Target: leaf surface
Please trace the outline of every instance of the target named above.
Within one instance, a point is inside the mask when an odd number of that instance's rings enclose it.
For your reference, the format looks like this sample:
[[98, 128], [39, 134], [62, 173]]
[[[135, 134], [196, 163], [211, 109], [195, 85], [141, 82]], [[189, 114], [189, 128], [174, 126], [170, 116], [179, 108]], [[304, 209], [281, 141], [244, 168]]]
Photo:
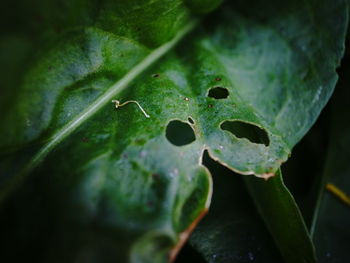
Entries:
[[[270, 177], [288, 157], [292, 148], [311, 126], [331, 94], [337, 78], [335, 70], [342, 55], [347, 16], [346, 1], [309, 1], [302, 6], [294, 1], [283, 3], [277, 1], [229, 2], [202, 23], [194, 33], [179, 44], [177, 50], [169, 51], [183, 34], [190, 23], [190, 10], [180, 1], [102, 1], [96, 10], [81, 14], [87, 19], [79, 20], [73, 16], [63, 23], [70, 26], [61, 33], [52, 32], [43, 25], [32, 30], [46, 32], [30, 43], [35, 46], [45, 39], [46, 46], [32, 57], [18, 80], [7, 86], [4, 110], [0, 140], [3, 158], [1, 166], [2, 197], [11, 192], [30, 172], [41, 178], [44, 196], [54, 205], [40, 212], [58, 218], [52, 228], [53, 246], [44, 259], [45, 263], [52, 260], [60, 249], [61, 261], [78, 260], [88, 247], [94, 247], [94, 257], [98, 258], [111, 242], [102, 242], [106, 228], [117, 244], [124, 244], [114, 257], [139, 262], [161, 262], [179, 248], [192, 229], [197, 220], [208, 207], [211, 195], [211, 179], [207, 170], [201, 163], [203, 151], [207, 149], [210, 156], [239, 173]], [[134, 102], [116, 110], [110, 99], [117, 99], [121, 101], [136, 100], [151, 117], [146, 118]], [[188, 127], [190, 141], [174, 140], [183, 125]], [[265, 133], [266, 143], [254, 143], [256, 133]], [[60, 25], [62, 17], [48, 16], [54, 25]], [[74, 245], [74, 254], [63, 244], [69, 239]], [[169, 123], [175, 120], [175, 131], [167, 133]], [[62, 224], [77, 231], [61, 231]], [[84, 239], [88, 229], [92, 230], [90, 239]], [[75, 2], [83, 7], [86, 2]]]

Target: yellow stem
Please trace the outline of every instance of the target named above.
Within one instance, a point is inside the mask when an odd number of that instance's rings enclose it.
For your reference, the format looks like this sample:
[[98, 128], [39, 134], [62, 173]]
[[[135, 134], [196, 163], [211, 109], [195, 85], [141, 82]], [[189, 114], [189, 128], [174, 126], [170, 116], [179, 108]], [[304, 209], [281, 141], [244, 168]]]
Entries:
[[326, 190], [333, 194], [333, 195], [339, 199], [344, 203], [349, 206], [350, 206], [350, 197], [345, 193], [333, 184], [329, 183], [327, 184], [326, 185]]

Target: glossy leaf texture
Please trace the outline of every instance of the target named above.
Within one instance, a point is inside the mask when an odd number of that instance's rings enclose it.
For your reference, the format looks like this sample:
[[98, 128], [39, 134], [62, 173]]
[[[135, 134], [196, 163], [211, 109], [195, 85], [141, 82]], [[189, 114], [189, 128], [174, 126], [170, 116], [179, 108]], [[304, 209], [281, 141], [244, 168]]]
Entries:
[[[51, 40], [34, 57], [9, 89], [5, 102], [0, 141], [3, 157], [2, 191], [11, 192], [29, 172], [39, 178], [43, 198], [50, 203], [38, 213], [56, 218], [52, 224], [52, 245], [42, 260], [48, 262], [77, 260], [88, 252], [97, 260], [113, 247], [120, 247], [111, 257], [136, 262], [162, 262], [174, 255], [210, 202], [211, 180], [208, 172], [201, 162], [203, 153], [206, 148], [211, 157], [239, 173], [270, 177], [288, 157], [292, 148], [311, 126], [331, 94], [337, 78], [335, 70], [342, 55], [347, 19], [346, 1], [309, 1], [301, 5], [295, 1], [255, 1], [251, 3], [244, 1], [229, 2], [202, 22], [198, 29], [179, 44], [177, 49], [171, 52], [167, 41], [178, 40], [174, 34], [182, 32], [190, 22], [190, 12], [182, 1], [100, 1], [87, 21], [72, 18], [71, 28], [57, 35], [47, 31], [31, 45], [37, 46], [44, 40]], [[116, 110], [110, 99], [117, 99], [121, 101], [136, 100], [151, 117], [146, 118], [134, 102]], [[189, 140], [179, 141], [174, 138], [181, 126], [189, 128]], [[31, 200], [35, 194], [22, 190], [26, 193], [11, 200], [16, 203]], [[254, 141], [256, 134], [265, 134], [264, 144]], [[64, 225], [71, 231], [61, 230]], [[162, 53], [169, 53], [161, 60]], [[21, 72], [10, 68], [9, 72]], [[28, 212], [34, 216], [36, 210]]]
[[[350, 113], [348, 105], [349, 92], [348, 88], [349, 82], [349, 59], [344, 61], [344, 68], [340, 76], [345, 78], [342, 78], [337, 88], [331, 105], [332, 112], [330, 138], [329, 148], [323, 174], [323, 183], [321, 186], [318, 206], [315, 211], [312, 230], [314, 241], [318, 252], [319, 262], [346, 262], [348, 258], [348, 253], [350, 234], [350, 204], [349, 200], [350, 192], [350, 170], [348, 158], [350, 153], [349, 151], [350, 143], [350, 126], [349, 121]], [[325, 189], [331, 184], [339, 190], [334, 192]], [[349, 199], [347, 203], [341, 198], [343, 194]]]

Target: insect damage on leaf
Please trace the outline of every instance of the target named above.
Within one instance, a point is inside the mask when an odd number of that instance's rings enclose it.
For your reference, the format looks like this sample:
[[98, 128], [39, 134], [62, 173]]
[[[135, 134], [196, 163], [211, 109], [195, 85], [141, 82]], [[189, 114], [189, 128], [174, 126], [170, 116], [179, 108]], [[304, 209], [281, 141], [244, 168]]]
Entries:
[[224, 99], [228, 98], [229, 94], [229, 93], [228, 89], [221, 87], [217, 86], [219, 87], [214, 87], [209, 90], [208, 93], [208, 97], [210, 97], [216, 99]]
[[[168, 123], [166, 130], [166, 137], [171, 144], [178, 146], [182, 146], [187, 145], [193, 142], [196, 138], [194, 132], [192, 128], [188, 123], [177, 120], [173, 120]], [[190, 120], [194, 121], [190, 118], [189, 117], [189, 122]]]
[[[75, 9], [75, 5], [63, 5], [59, 10], [36, 0], [31, 5], [35, 11], [59, 11], [60, 16], [52, 16], [53, 22], [63, 27], [63, 32], [53, 36], [51, 30], [31, 44], [40, 50], [40, 56], [25, 58], [32, 62], [19, 70], [13, 70], [13, 84], [3, 86], [11, 107], [1, 116], [5, 129], [0, 130], [0, 148], [14, 149], [0, 166], [5, 169], [0, 199], [4, 200], [30, 174], [36, 174], [46, 204], [37, 211], [29, 211], [25, 218], [32, 222], [39, 215], [48, 222], [55, 217], [49, 228], [52, 242], [45, 261], [50, 262], [60, 254], [62, 261], [78, 260], [87, 246], [97, 253], [91, 256], [100, 259], [99, 251], [111, 252], [119, 261], [164, 262], [169, 252], [181, 239], [181, 235], [209, 205], [211, 196], [211, 176], [201, 162], [203, 151], [207, 150], [211, 157], [238, 173], [266, 178], [273, 175], [287, 158], [292, 148], [309, 128], [330, 96], [336, 79], [335, 69], [341, 56], [345, 28], [343, 24], [335, 26], [333, 20], [346, 21], [341, 0], [308, 1], [308, 6], [296, 5], [294, 1], [226, 1], [225, 6], [200, 25], [192, 12], [203, 13], [210, 11], [222, 2], [214, 0], [198, 1], [165, 0], [161, 1], [123, 1], [103, 0], [86, 5], [85, 0], [78, 3], [83, 15], [75, 17], [75, 10], [63, 21], [65, 7]], [[116, 115], [102, 109], [116, 97], [140, 98], [147, 103], [113, 101], [116, 108], [131, 103], [138, 105], [123, 107]], [[23, 146], [47, 138], [51, 139], [30, 155], [23, 150]], [[18, 203], [28, 204], [37, 197], [35, 191], [23, 191]], [[25, 20], [31, 21], [30, 10], [18, 14], [25, 16]], [[64, 243], [69, 239], [76, 249], [69, 250]], [[200, 29], [181, 41], [197, 24]], [[248, 127], [241, 123], [252, 123], [264, 130]], [[301, 52], [304, 44], [314, 56]], [[302, 117], [304, 125], [298, 128], [294, 125]], [[47, 45], [41, 45], [41, 40], [53, 37]], [[16, 178], [18, 165], [25, 171]], [[299, 78], [301, 72], [310, 72], [307, 78]], [[148, 113], [152, 114], [152, 121], [144, 121]], [[32, 30], [28, 30], [28, 41], [31, 41]], [[8, 245], [17, 249], [16, 240]], [[89, 138], [88, 143], [81, 143], [82, 138]], [[63, 225], [72, 231], [61, 231]], [[15, 237], [12, 232], [3, 239]], [[322, 85], [322, 94], [316, 90]]]
[[250, 142], [259, 144], [263, 144], [266, 146], [270, 145], [269, 144], [269, 138], [265, 130], [261, 128], [256, 125], [236, 120], [238, 121], [226, 121], [221, 124], [220, 127], [223, 130], [229, 131], [231, 133], [235, 136], [239, 138], [245, 138], [249, 140]]

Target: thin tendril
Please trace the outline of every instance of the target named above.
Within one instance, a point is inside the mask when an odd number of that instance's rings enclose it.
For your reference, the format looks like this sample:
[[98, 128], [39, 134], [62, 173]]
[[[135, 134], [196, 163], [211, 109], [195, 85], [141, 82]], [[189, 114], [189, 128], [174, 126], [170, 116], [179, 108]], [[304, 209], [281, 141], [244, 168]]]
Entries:
[[115, 103], [115, 108], [118, 109], [118, 108], [123, 106], [129, 103], [136, 103], [137, 105], [143, 113], [144, 114], [146, 118], [150, 118], [150, 117], [138, 102], [134, 100], [127, 101], [121, 104], [120, 105], [120, 101], [116, 100], [112, 100], [112, 103]]

